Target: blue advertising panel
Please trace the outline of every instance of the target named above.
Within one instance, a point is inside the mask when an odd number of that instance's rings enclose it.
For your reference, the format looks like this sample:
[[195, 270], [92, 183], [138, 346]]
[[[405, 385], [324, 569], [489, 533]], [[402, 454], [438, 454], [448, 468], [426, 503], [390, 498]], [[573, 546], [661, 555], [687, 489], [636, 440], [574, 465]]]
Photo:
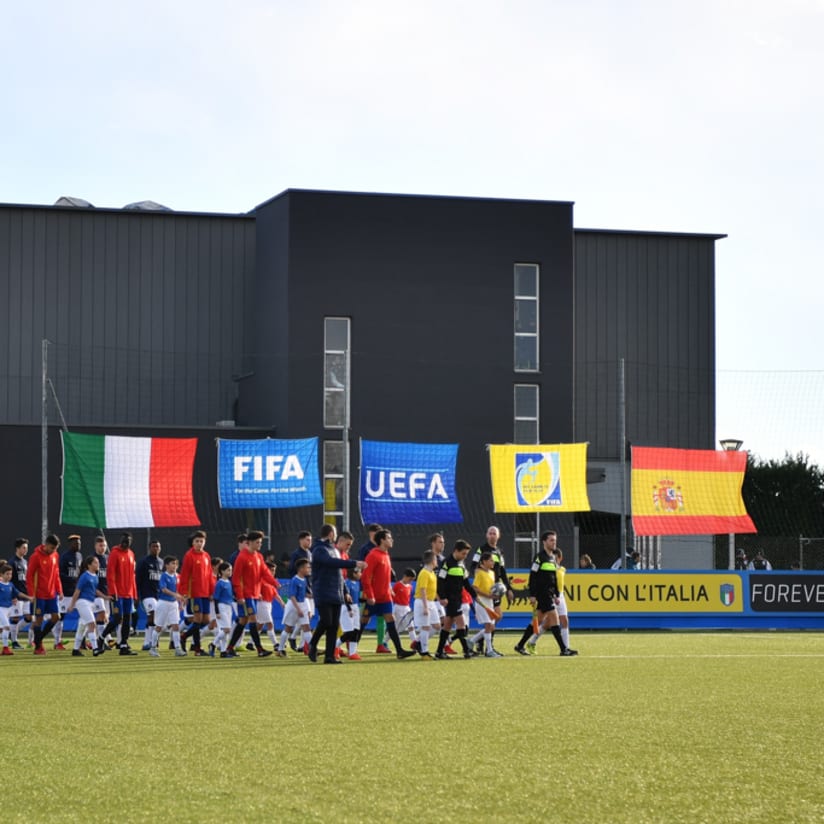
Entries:
[[221, 508], [290, 508], [323, 503], [318, 470], [318, 438], [286, 440], [282, 439], [239, 440], [218, 438], [218, 491]]
[[385, 442], [361, 440], [360, 506], [363, 523], [375, 522], [383, 524], [428, 524], [459, 523], [463, 521], [455, 488], [458, 444], [422, 444]]

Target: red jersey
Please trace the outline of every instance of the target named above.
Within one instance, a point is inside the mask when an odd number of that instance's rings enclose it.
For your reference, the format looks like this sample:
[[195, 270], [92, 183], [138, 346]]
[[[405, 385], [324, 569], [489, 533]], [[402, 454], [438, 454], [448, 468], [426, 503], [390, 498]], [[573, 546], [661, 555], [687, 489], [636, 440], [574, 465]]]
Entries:
[[374, 547], [365, 558], [366, 567], [363, 571], [361, 581], [362, 590], [367, 599], [372, 599], [377, 603], [388, 603], [392, 601], [391, 580], [392, 571], [389, 553]]
[[204, 550], [199, 551], [191, 547], [184, 556], [179, 576], [181, 584], [180, 592], [189, 598], [210, 598], [214, 590], [214, 578], [212, 572], [211, 559], [209, 554]]
[[135, 572], [135, 559], [132, 550], [118, 545], [110, 550], [107, 568], [107, 576], [108, 592], [111, 597], [137, 599], [137, 594]]
[[409, 606], [410, 604], [412, 587], [408, 584], [399, 581], [394, 584], [392, 589], [393, 599], [394, 603], [400, 606]]
[[279, 589], [279, 585], [277, 581], [273, 585], [269, 582], [265, 580], [261, 582], [261, 599], [270, 603], [274, 601]]
[[233, 568], [232, 583], [236, 600], [251, 599], [261, 599], [261, 582], [266, 582], [273, 586], [278, 586], [260, 553], [244, 548], [239, 552]]
[[63, 596], [59, 573], [59, 560], [57, 551], [46, 553], [44, 544], [37, 546], [29, 560], [26, 578], [28, 592], [33, 598], [50, 599]]

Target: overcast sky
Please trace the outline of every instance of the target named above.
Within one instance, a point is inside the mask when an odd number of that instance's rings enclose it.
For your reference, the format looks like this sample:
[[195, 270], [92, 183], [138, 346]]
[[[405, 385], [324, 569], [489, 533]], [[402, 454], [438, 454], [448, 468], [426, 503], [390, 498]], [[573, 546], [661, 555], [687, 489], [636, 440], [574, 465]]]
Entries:
[[79, 196], [106, 208], [150, 198], [178, 210], [244, 212], [288, 187], [574, 201], [576, 227], [721, 233], [730, 236], [717, 244], [718, 435], [743, 438], [746, 447], [768, 458], [803, 450], [824, 466], [824, 374], [820, 352], [824, 285], [819, 223], [824, 189], [822, 79], [824, 75], [824, 0], [647, 0], [556, 0], [283, 1], [113, 3], [48, 1], [4, 4], [0, 16], [2, 103], [0, 202], [52, 204], [61, 195]]

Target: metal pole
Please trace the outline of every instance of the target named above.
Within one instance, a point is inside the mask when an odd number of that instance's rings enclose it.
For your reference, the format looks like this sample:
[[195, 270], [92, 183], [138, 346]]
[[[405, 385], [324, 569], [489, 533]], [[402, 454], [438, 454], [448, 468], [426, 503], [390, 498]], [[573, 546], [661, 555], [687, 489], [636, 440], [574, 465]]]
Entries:
[[621, 519], [620, 534], [620, 556], [622, 560], [621, 567], [626, 569], [627, 517], [626, 472], [626, 437], [625, 392], [625, 360], [620, 357], [618, 376], [618, 401], [620, 464]]
[[729, 533], [728, 538], [728, 567], [731, 571], [735, 568], [735, 533]]
[[48, 520], [48, 396], [47, 390], [48, 386], [48, 372], [47, 368], [48, 358], [48, 339], [42, 339], [41, 346], [41, 539], [44, 540], [49, 531]]

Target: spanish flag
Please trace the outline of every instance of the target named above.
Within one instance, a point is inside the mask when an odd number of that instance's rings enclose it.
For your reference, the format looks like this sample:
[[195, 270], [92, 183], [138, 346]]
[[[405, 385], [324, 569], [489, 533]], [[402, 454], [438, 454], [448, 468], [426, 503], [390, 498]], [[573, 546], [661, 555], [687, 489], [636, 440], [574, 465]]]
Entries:
[[495, 513], [569, 512], [590, 511], [586, 485], [586, 467], [587, 443], [553, 445], [489, 445], [490, 469]]
[[633, 529], [636, 535], [644, 536], [675, 535], [705, 535], [725, 533], [755, 533], [756, 529], [746, 510], [741, 493], [747, 457], [746, 452], [633, 447], [631, 480]]

